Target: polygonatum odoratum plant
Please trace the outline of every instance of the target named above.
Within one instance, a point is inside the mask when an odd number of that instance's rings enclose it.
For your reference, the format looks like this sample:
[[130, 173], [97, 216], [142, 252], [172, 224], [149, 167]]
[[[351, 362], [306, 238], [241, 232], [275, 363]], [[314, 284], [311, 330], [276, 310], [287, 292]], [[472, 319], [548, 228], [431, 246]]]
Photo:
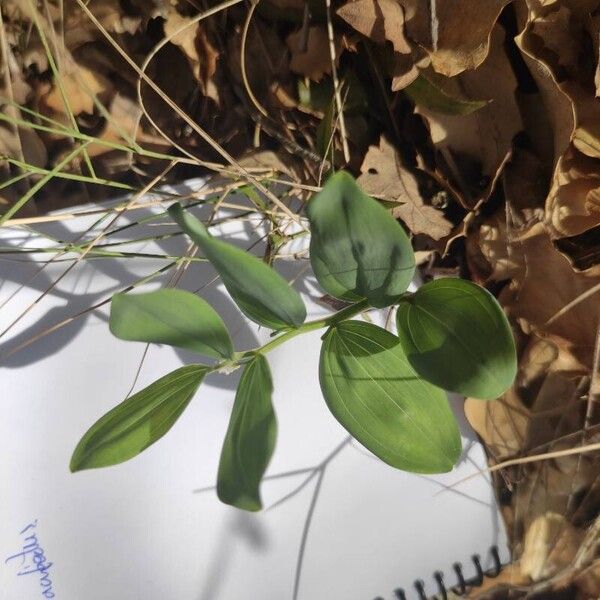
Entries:
[[[236, 351], [224, 322], [216, 311], [198, 295], [174, 288], [144, 293], [118, 293], [111, 300], [110, 329], [119, 339], [184, 347], [213, 362], [181, 366], [125, 400], [94, 423], [75, 448], [70, 467], [74, 471], [114, 465], [133, 458], [166, 434], [184, 411], [209, 373], [242, 369], [218, 468], [217, 491], [221, 501], [252, 512], [261, 508], [260, 483], [276, 444], [277, 422], [272, 403], [273, 386], [268, 360], [269, 351], [294, 337], [321, 328], [323, 332], [318, 376], [324, 400], [332, 414], [354, 438], [391, 467], [418, 473], [449, 472], [461, 453], [461, 438], [445, 390], [480, 399], [495, 399], [512, 384], [516, 371], [516, 352], [511, 330], [501, 307], [488, 291], [468, 281], [452, 278], [436, 279], [421, 286], [414, 294], [407, 291], [416, 270], [411, 242], [400, 224], [376, 201], [364, 194], [349, 173], [337, 172], [305, 207], [310, 227], [310, 259], [315, 278], [326, 293], [345, 302], [343, 309], [317, 321], [306, 321], [306, 308], [300, 295], [275, 270], [256, 257], [210, 234], [206, 227], [178, 203], [169, 207], [169, 214], [211, 263], [231, 297], [246, 318], [274, 332], [269, 342], [252, 350]], [[396, 307], [397, 334], [358, 318], [366, 310]]]

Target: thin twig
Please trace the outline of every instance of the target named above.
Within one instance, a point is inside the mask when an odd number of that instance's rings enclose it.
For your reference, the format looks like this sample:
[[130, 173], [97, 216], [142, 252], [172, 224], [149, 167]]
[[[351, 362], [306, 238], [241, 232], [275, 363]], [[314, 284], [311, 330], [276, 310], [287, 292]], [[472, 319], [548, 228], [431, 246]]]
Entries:
[[240, 51], [240, 66], [243, 84], [249, 98], [256, 108], [264, 117], [269, 118], [269, 116], [266, 110], [260, 103], [255, 96], [252, 90], [248, 80], [246, 68], [246, 45], [249, 28], [249, 26], [255, 10], [260, 0], [252, 0], [243, 28], [242, 33]]
[[329, 44], [329, 48], [332, 71], [332, 78], [336, 108], [339, 117], [340, 125], [340, 130], [344, 159], [346, 163], [350, 163], [350, 153], [347, 138], [347, 133], [344, 115], [336, 64], [336, 53], [332, 20], [331, 15], [331, 0], [325, 0], [327, 23], [327, 29]]

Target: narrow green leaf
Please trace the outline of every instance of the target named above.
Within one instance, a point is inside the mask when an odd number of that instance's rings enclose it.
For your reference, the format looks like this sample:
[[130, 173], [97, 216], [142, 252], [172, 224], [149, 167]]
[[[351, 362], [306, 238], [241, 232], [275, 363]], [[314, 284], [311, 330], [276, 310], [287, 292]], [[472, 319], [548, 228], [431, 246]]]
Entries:
[[399, 305], [397, 315], [398, 335], [410, 362], [415, 370], [423, 377], [438, 386], [464, 395], [482, 399], [495, 399], [511, 386], [516, 375], [517, 363], [514, 339], [508, 322], [501, 308], [493, 296], [484, 289], [470, 282], [453, 278], [444, 278], [425, 284], [415, 294]]
[[224, 323], [216, 311], [204, 300], [191, 292], [175, 289], [164, 289], [148, 293], [138, 294], [117, 294], [112, 297], [110, 319], [110, 331], [117, 337], [124, 340], [166, 344], [191, 350], [200, 354], [215, 358], [230, 358], [233, 353], [232, 343]]
[[485, 100], [481, 101], [466, 100], [449, 95], [432, 81], [421, 73], [412, 83], [403, 90], [415, 104], [436, 112], [447, 115], [468, 115], [486, 106], [490, 102]]
[[306, 318], [306, 308], [299, 295], [279, 274], [259, 259], [232, 245], [212, 237], [200, 221], [183, 210], [180, 204], [176, 203], [169, 208], [169, 213], [190, 238], [197, 244], [219, 274], [226, 288], [240, 309], [247, 317], [261, 325], [274, 329], [300, 326]]
[[341, 171], [329, 178], [322, 190], [314, 196], [308, 205], [307, 212], [311, 227], [310, 253], [313, 270], [321, 286], [332, 296], [351, 302], [366, 298], [374, 307], [383, 307], [394, 303], [406, 290], [412, 279], [415, 268], [414, 254], [409, 240], [401, 226], [387, 211], [374, 200], [362, 192], [351, 175]]
[[250, 511], [256, 511], [262, 508], [259, 487], [261, 479], [268, 465], [274, 449], [277, 433], [277, 423], [271, 401], [272, 391], [272, 382], [268, 362], [262, 355], [258, 355], [246, 365], [240, 380], [228, 428], [222, 449], [218, 474], [217, 493], [222, 502]]
[[335, 97], [331, 97], [322, 120], [317, 127], [315, 136], [316, 150], [321, 157], [329, 161], [332, 166], [334, 163], [335, 144], [332, 139], [335, 111]]
[[428, 473], [446, 472], [452, 469], [460, 454], [461, 448], [460, 434], [445, 393], [440, 389], [420, 379], [410, 365], [396, 336], [377, 326], [359, 321], [345, 321], [328, 330], [324, 338], [320, 360], [320, 383], [327, 405], [335, 417], [359, 442], [384, 461], [394, 467], [411, 472]]
[[133, 458], [166, 434], [182, 413], [192, 398], [207, 372], [208, 368], [201, 365], [190, 365], [178, 369], [159, 379], [144, 389], [130, 397], [100, 418], [84, 435], [77, 446], [71, 459], [70, 468], [72, 472], [118, 464]]

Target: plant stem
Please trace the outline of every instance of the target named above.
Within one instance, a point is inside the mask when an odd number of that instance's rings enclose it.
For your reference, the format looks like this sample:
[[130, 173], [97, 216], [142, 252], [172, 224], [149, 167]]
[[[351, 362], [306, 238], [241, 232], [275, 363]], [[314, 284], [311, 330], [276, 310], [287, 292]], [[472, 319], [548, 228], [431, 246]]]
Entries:
[[367, 300], [363, 299], [358, 302], [347, 307], [325, 318], [307, 322], [295, 329], [289, 330], [272, 340], [260, 348], [250, 352], [254, 353], [258, 352], [262, 353], [266, 353], [295, 336], [305, 333], [334, 325], [342, 321], [352, 317], [364, 311], [369, 305]]
[[264, 354], [272, 350], [287, 341], [299, 335], [327, 327], [333, 326], [362, 312], [370, 306], [367, 299], [363, 299], [327, 317], [307, 322], [295, 329], [290, 329], [258, 348], [242, 352], [235, 353], [232, 359], [226, 360], [219, 363], [215, 364], [211, 371], [217, 371], [225, 367], [239, 366], [247, 360], [259, 353]]

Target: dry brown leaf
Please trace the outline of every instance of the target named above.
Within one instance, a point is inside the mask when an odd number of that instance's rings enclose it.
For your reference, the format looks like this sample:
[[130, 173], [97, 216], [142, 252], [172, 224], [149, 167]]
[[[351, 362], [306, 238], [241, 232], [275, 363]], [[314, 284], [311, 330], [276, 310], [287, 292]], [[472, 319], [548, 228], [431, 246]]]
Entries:
[[337, 14], [355, 29], [375, 42], [382, 44], [386, 41], [390, 41], [395, 51], [402, 54], [407, 54], [411, 53], [411, 47], [404, 36], [404, 15], [402, 7], [396, 0], [352, 0], [337, 10]]
[[470, 398], [466, 398], [464, 406], [465, 415], [470, 424], [482, 439], [493, 456], [494, 460], [498, 461], [518, 455], [525, 445], [530, 416], [529, 410], [525, 406], [519, 396], [513, 389], [509, 389], [504, 396], [493, 402]]
[[[137, 139], [138, 142], [144, 142], [144, 137], [142, 132], [138, 131], [140, 119], [142, 115], [141, 109], [137, 101], [118, 92], [112, 99], [109, 106], [107, 107], [110, 116], [103, 131], [98, 136], [100, 140], [107, 141], [111, 141], [121, 143], [129, 136], [130, 139]], [[105, 145], [92, 143], [88, 149], [89, 156], [97, 156], [109, 152], [113, 152], [111, 148]]]
[[60, 75], [62, 88], [70, 109], [66, 108], [59, 85], [55, 83], [47, 94], [40, 99], [43, 106], [58, 113], [68, 113], [69, 109], [75, 115], [94, 112], [94, 96], [101, 96], [113, 90], [113, 85], [108, 79], [98, 72], [72, 62], [68, 68], [62, 71]]
[[[255, 26], [250, 27], [246, 41], [245, 53], [247, 77], [250, 87], [263, 106], [268, 108], [273, 105], [277, 106], [281, 104], [273, 97], [278, 88], [280, 80], [290, 78], [288, 66], [287, 56], [288, 52], [284, 41], [273, 27], [260, 26], [260, 21], [256, 21]], [[235, 35], [230, 35], [224, 57], [227, 61], [231, 79], [239, 86], [243, 87], [240, 62], [241, 46], [241, 33], [238, 29]]]
[[502, 10], [511, 0], [437, 0], [426, 2], [419, 0], [400, 0], [405, 9], [408, 36], [427, 49], [430, 54], [433, 68], [439, 73], [452, 77], [466, 70], [477, 68], [486, 59], [490, 46], [490, 34]]
[[524, 227], [532, 223], [543, 219], [543, 208], [548, 193], [550, 173], [549, 163], [552, 164], [552, 153], [550, 152], [547, 160], [542, 160], [541, 156], [536, 152], [517, 146], [513, 152], [511, 159], [507, 164], [502, 177], [502, 184], [507, 206], [507, 217], [515, 227]]
[[[533, 18], [531, 12], [522, 33], [517, 37], [517, 42], [522, 51], [531, 59], [543, 65], [543, 69], [549, 71], [555, 83], [570, 100], [575, 122], [571, 137], [578, 150], [592, 157], [600, 158], [600, 106], [595, 97], [589, 90], [595, 83], [589, 78], [586, 69], [581, 66], [581, 57], [589, 56], [589, 49], [585, 42], [587, 35], [585, 30], [589, 23], [589, 4], [574, 2], [561, 4], [557, 10], [544, 11]], [[593, 37], [598, 38], [598, 24], [593, 28]], [[571, 119], [563, 120], [570, 127]], [[561, 153], [557, 147], [557, 155]], [[563, 141], [561, 148], [566, 146]]]
[[421, 48], [417, 46], [410, 55], [398, 53], [394, 53], [389, 71], [389, 75], [392, 79], [392, 91], [400, 91], [412, 83], [418, 76], [421, 70], [426, 69], [430, 64], [430, 59], [428, 54]]
[[519, 371], [516, 382], [520, 388], [527, 389], [545, 378], [547, 374], [557, 372], [569, 377], [582, 376], [587, 373], [587, 369], [577, 359], [570, 350], [568, 341], [556, 336], [550, 336], [543, 338], [532, 336], [521, 354], [519, 364]]
[[512, 139], [522, 127], [521, 117], [515, 97], [517, 81], [503, 47], [505, 36], [501, 29], [496, 28], [493, 33], [489, 55], [480, 67], [472, 71], [465, 72], [454, 78], [445, 80], [444, 92], [453, 97], [465, 97], [470, 100], [490, 100], [487, 105], [469, 115], [453, 116], [436, 113], [421, 107], [417, 107], [417, 112], [424, 116], [429, 126], [433, 143], [439, 148], [449, 150], [458, 157], [463, 154], [472, 161], [481, 163], [482, 174], [490, 178], [496, 177], [501, 166], [511, 151]]
[[553, 160], [553, 168], [560, 156], [565, 152], [569, 145], [575, 129], [575, 117], [572, 102], [565, 92], [561, 89], [549, 67], [543, 62], [537, 59], [528, 44], [528, 38], [522, 33], [514, 39], [521, 50], [525, 61], [539, 89], [539, 93], [532, 104], [532, 109], [528, 114], [527, 129], [529, 134], [533, 136], [533, 141], [540, 156], [547, 160]]
[[583, 538], [583, 532], [570, 524], [563, 515], [552, 512], [547, 512], [532, 521], [525, 535], [523, 554], [520, 559], [520, 569], [523, 574], [530, 577], [534, 582], [546, 579], [554, 575], [567, 566], [573, 559]]
[[[0, 155], [23, 160], [28, 164], [39, 167], [45, 167], [48, 159], [46, 148], [37, 133], [33, 130], [21, 127], [14, 129], [9, 124], [2, 124], [0, 127]], [[21, 115], [17, 114], [15, 115], [18, 119]]]
[[400, 91], [412, 83], [419, 76], [419, 70], [415, 64], [412, 56], [410, 55], [396, 53], [394, 57], [392, 69], [390, 74], [392, 78], [392, 92]]
[[171, 10], [164, 24], [165, 37], [170, 37], [170, 42], [181, 48], [188, 59], [193, 71], [201, 86], [202, 92], [213, 99], [218, 103], [219, 99], [218, 91], [212, 80], [216, 72], [219, 53], [210, 42], [201, 23], [187, 26], [193, 19], [182, 16]]
[[579, 45], [577, 37], [571, 29], [571, 11], [564, 5], [558, 7], [558, 10], [548, 13], [545, 17], [536, 19], [532, 22], [531, 33], [541, 38], [549, 51], [553, 53], [556, 63], [570, 68], [578, 63]]
[[577, 595], [575, 600], [587, 600], [600, 597], [600, 559], [598, 559], [575, 577], [573, 581], [577, 590]]
[[301, 181], [301, 170], [290, 155], [281, 152], [279, 153], [267, 150], [254, 151], [247, 154], [239, 160], [239, 164], [246, 168], [254, 167], [264, 168], [266, 172], [271, 171], [281, 175], [285, 175], [293, 181]]
[[[70, 8], [63, 11], [57, 11], [53, 16], [54, 23], [56, 30], [64, 30], [64, 43], [67, 49], [72, 51], [91, 41], [102, 39], [102, 33], [83, 11], [73, 3]], [[123, 9], [119, 0], [92, 0], [87, 5], [101, 25], [110, 33], [119, 34], [134, 34], [139, 30], [142, 22], [142, 12], [138, 11], [137, 15], [132, 12], [124, 13]], [[155, 12], [154, 16], [159, 16]], [[51, 5], [47, 2], [46, 6]], [[147, 11], [150, 7], [149, 2]]]
[[[127, 33], [134, 34], [139, 28], [142, 21], [142, 13], [137, 14], [129, 14], [125, 13], [119, 0], [91, 0], [87, 5], [104, 28], [111, 32], [119, 34]], [[80, 11], [68, 11], [67, 14], [73, 19], [81, 19], [77, 24], [80, 28], [87, 20], [89, 29], [96, 28]], [[69, 20], [68, 24], [70, 28], [76, 24]]]
[[482, 584], [467, 590], [466, 595], [454, 596], [451, 591], [448, 595], [448, 600], [459, 600], [462, 598], [469, 600], [505, 600], [508, 593], [507, 588], [512, 588], [516, 586], [522, 587], [530, 583], [530, 579], [521, 573], [518, 562], [505, 565], [500, 574], [494, 577], [484, 577]]
[[[559, 371], [552, 370], [546, 373], [538, 390], [535, 382], [529, 389], [529, 393], [537, 388], [537, 393], [531, 407], [531, 415], [527, 440], [527, 448], [535, 449], [554, 442], [561, 436], [567, 435], [579, 429], [581, 425], [581, 417], [578, 408], [579, 401], [577, 393], [577, 378], [572, 378]], [[557, 443], [552, 445], [552, 449], [558, 449]], [[562, 489], [556, 489], [555, 493], [563, 493]]]
[[566, 237], [576, 235], [595, 227], [600, 224], [600, 160], [590, 158], [578, 152], [575, 148], [570, 148], [559, 160], [555, 170], [551, 189], [546, 202], [546, 224], [553, 237]]
[[403, 166], [397, 152], [388, 140], [382, 137], [379, 146], [371, 146], [368, 151], [361, 167], [361, 174], [357, 181], [368, 194], [399, 204], [392, 211], [393, 216], [401, 219], [413, 233], [424, 233], [436, 241], [449, 234], [453, 225], [446, 219], [441, 211], [431, 206], [426, 205], [422, 199], [416, 177], [407, 169]]
[[[511, 297], [505, 299], [505, 307], [513, 318], [521, 320], [526, 330], [533, 329], [541, 335], [553, 334], [568, 340], [578, 358], [588, 365], [590, 365], [600, 316], [597, 306], [600, 295], [600, 269], [594, 268], [582, 273], [574, 272], [569, 262], [553, 245], [543, 225], [537, 224], [524, 234], [515, 239], [513, 249], [521, 255], [522, 271], [513, 281], [506, 295]], [[593, 294], [558, 316], [560, 311], [573, 301], [593, 290]]]
[[506, 220], [505, 215], [496, 215], [480, 225], [478, 234], [468, 238], [467, 243], [471, 253], [478, 248], [489, 265], [491, 270], [480, 274], [485, 280], [502, 281], [511, 279], [519, 274], [522, 268], [522, 257], [516, 252], [508, 238]]
[[[290, 69], [315, 81], [321, 80], [324, 75], [330, 74], [332, 68], [330, 54], [330, 47], [326, 27], [319, 25], [313, 25], [308, 30], [308, 35], [304, 41], [304, 34], [302, 30], [291, 34], [287, 37], [286, 42], [291, 54]], [[341, 44], [336, 39], [336, 65], [340, 54]], [[301, 46], [306, 40], [306, 47]]]

